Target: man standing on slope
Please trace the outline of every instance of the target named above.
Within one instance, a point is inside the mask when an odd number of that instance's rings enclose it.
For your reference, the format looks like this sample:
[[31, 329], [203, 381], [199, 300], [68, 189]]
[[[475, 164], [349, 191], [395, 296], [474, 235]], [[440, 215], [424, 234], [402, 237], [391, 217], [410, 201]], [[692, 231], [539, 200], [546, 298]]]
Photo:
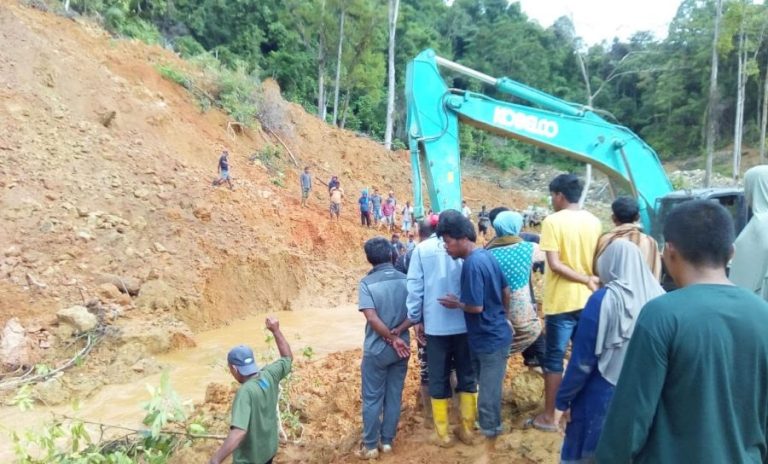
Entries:
[[265, 322], [266, 328], [273, 334], [280, 358], [262, 369], [256, 365], [253, 352], [248, 346], [241, 345], [231, 349], [226, 360], [231, 374], [240, 385], [235, 397], [232, 407], [230, 431], [224, 442], [211, 458], [208, 464], [219, 464], [234, 452], [233, 464], [271, 464], [278, 448], [278, 427], [277, 406], [280, 381], [291, 372], [293, 356], [288, 342], [280, 330], [278, 320], [270, 317]]
[[599, 282], [592, 268], [596, 245], [602, 231], [601, 223], [595, 216], [579, 207], [578, 203], [583, 187], [577, 176], [562, 173], [550, 183], [549, 188], [555, 212], [543, 220], [540, 247], [546, 254], [546, 266], [543, 299], [546, 328], [546, 353], [541, 366], [545, 373], [545, 409], [543, 413], [528, 421], [528, 425], [544, 431], [558, 432], [558, 425], [554, 423], [555, 401], [558, 389], [562, 380], [564, 355], [569, 341], [575, 329], [579, 315], [591, 293], [596, 290]]
[[[470, 355], [466, 323], [463, 313], [443, 306], [438, 300], [447, 294], [461, 295], [461, 271], [463, 260], [453, 258], [447, 254], [444, 242], [434, 233], [417, 245], [412, 255], [408, 269], [408, 297], [407, 301], [408, 319], [397, 329], [396, 334], [405, 331], [414, 324], [418, 338], [425, 333], [428, 380], [428, 392], [431, 398], [432, 413], [439, 446], [451, 446], [453, 441], [449, 432], [449, 405], [452, 395], [450, 368], [455, 366], [457, 379], [456, 391], [459, 397], [459, 410], [461, 423], [456, 432], [460, 439], [468, 444], [472, 444], [476, 412], [476, 378]], [[420, 228], [432, 229], [438, 225], [428, 217], [420, 224]], [[460, 215], [457, 211], [448, 210], [440, 215]]]
[[648, 302], [638, 317], [596, 452], [597, 462], [622, 464], [631, 462], [639, 464], [695, 463], [700, 464], [747, 463], [768, 462], [768, 304], [753, 293], [733, 285], [726, 276], [726, 267], [733, 253], [734, 229], [731, 215], [721, 205], [703, 199], [682, 203], [671, 211], [664, 226], [664, 262], [678, 289]]
[[221, 155], [219, 159], [218, 166], [219, 178], [213, 182], [214, 186], [219, 186], [226, 181], [231, 191], [233, 189], [233, 185], [231, 181], [231, 177], [229, 171], [228, 151], [224, 150]]
[[301, 206], [306, 208], [308, 199], [312, 186], [312, 181], [310, 172], [309, 167], [305, 167], [303, 172], [300, 177], [300, 183], [302, 191], [302, 195]]

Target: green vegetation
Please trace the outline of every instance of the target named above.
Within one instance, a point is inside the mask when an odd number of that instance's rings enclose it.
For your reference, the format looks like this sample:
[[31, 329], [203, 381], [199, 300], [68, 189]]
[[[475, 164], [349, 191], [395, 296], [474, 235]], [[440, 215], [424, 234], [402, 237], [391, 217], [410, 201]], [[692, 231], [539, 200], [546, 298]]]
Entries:
[[[172, 47], [182, 56], [201, 64], [205, 78], [192, 81], [166, 67], [157, 68], [164, 76], [192, 90], [201, 102], [201, 109], [219, 105], [241, 124], [250, 124], [261, 118], [259, 79], [276, 78], [285, 96], [332, 123], [382, 140], [386, 106], [386, 74], [387, 12], [377, 0], [246, 0], [234, 3], [217, 0], [72, 0], [71, 7], [79, 13], [101, 17], [106, 28], [114, 34]], [[616, 39], [588, 47], [565, 15], [546, 29], [528, 19], [517, 3], [504, 0], [456, 0], [449, 5], [443, 0], [402, 0], [397, 30], [396, 63], [398, 88], [402, 90], [407, 62], [425, 47], [435, 48], [441, 55], [493, 76], [506, 76], [571, 101], [591, 105], [611, 120], [615, 119], [647, 140], [664, 159], [701, 156], [704, 138], [715, 0], [684, 0], [670, 25], [668, 36], [662, 40], [642, 31], [625, 40]], [[747, 4], [740, 0], [725, 0], [722, 39], [718, 45], [720, 64], [717, 140], [722, 147], [731, 142], [736, 112], [739, 62], [743, 62], [746, 79], [744, 125], [745, 143], [758, 144], [761, 102], [768, 55], [768, 42], [764, 33], [768, 19], [768, 6]], [[469, 159], [495, 164], [502, 169], [527, 166], [531, 159], [554, 161], [536, 148], [509, 142], [470, 128], [462, 130], [462, 154]], [[483, 92], [500, 98], [495, 90], [472, 80], [447, 74], [448, 86]], [[404, 97], [398, 90], [395, 136], [403, 141], [406, 135]], [[341, 11], [345, 14], [342, 52], [337, 65]], [[337, 67], [340, 77], [338, 89], [334, 86]], [[583, 60], [586, 78], [580, 72]]]

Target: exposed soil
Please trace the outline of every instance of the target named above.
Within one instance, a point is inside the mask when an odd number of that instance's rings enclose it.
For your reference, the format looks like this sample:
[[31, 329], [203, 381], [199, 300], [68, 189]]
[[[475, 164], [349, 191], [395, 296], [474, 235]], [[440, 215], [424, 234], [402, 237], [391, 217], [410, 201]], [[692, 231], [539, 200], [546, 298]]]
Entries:
[[[362, 242], [379, 232], [359, 227], [353, 198], [365, 186], [394, 191], [402, 204], [411, 194], [408, 152], [389, 152], [367, 137], [330, 127], [297, 105], [282, 101], [275, 83], [263, 82], [264, 97], [280, 110], [287, 125], [281, 136], [296, 158], [296, 166], [274, 137], [257, 128], [234, 132], [226, 115], [216, 110], [202, 112], [189, 92], [160, 76], [155, 66], [165, 64], [195, 72], [169, 51], [136, 42], [113, 39], [88, 20], [69, 19], [3, 1], [0, 10], [0, 100], [0, 216], [0, 328], [14, 317], [24, 326], [27, 343], [24, 364], [45, 363], [54, 368], [73, 355], [72, 329], [57, 321], [56, 311], [79, 303], [98, 313], [107, 335], [81, 366], [34, 391], [43, 404], [57, 404], [93, 394], [106, 384], [127, 382], [158, 371], [153, 354], [194, 345], [194, 332], [217, 327], [254, 313], [303, 308], [331, 308], [355, 300], [356, 283], [367, 267], [361, 252]], [[289, 395], [305, 426], [300, 444], [285, 444], [279, 462], [349, 462], [359, 439], [359, 351], [334, 353], [326, 358], [297, 366]], [[425, 428], [417, 404], [417, 370], [411, 368], [404, 396], [403, 416], [394, 459], [406, 462], [469, 462], [480, 450], [462, 446], [446, 451], [427, 444], [430, 431]], [[497, 457], [507, 462], [552, 462], [560, 437], [518, 430], [520, 394], [507, 391], [505, 398], [506, 421], [513, 431], [501, 439]], [[481, 178], [468, 171], [463, 185], [471, 207], [506, 205], [523, 209], [528, 203], [527, 195], [501, 186], [499, 173]], [[348, 196], [340, 223], [328, 219], [325, 187], [317, 180], [308, 208], [301, 208], [298, 175], [306, 164], [321, 181], [338, 173]], [[213, 430], [224, 430], [232, 389], [213, 384], [197, 411], [205, 412]], [[229, 149], [235, 190], [211, 187], [220, 150]], [[539, 378], [524, 371], [513, 359], [510, 380], [524, 385], [514, 391], [540, 392]], [[203, 462], [213, 443], [185, 450], [176, 462]], [[280, 147], [280, 157], [269, 165], [252, 158], [269, 145]], [[526, 409], [538, 405], [536, 399], [526, 402]]]

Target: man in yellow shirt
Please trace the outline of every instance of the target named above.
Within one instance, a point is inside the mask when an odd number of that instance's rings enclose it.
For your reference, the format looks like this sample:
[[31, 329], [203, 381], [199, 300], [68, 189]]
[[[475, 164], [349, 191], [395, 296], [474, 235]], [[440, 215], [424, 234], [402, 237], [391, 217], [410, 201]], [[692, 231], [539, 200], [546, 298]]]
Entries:
[[546, 352], [542, 365], [545, 375], [545, 411], [528, 424], [545, 431], [557, 431], [558, 427], [554, 422], [555, 399], [562, 379], [564, 355], [569, 341], [576, 327], [580, 313], [590, 295], [598, 287], [599, 279], [594, 274], [592, 265], [597, 243], [602, 231], [601, 222], [595, 216], [579, 207], [578, 203], [583, 187], [579, 179], [573, 174], [563, 174], [556, 177], [549, 186], [554, 212], [543, 221], [540, 247], [546, 254], [547, 263], [543, 296], [543, 308], [546, 324]]

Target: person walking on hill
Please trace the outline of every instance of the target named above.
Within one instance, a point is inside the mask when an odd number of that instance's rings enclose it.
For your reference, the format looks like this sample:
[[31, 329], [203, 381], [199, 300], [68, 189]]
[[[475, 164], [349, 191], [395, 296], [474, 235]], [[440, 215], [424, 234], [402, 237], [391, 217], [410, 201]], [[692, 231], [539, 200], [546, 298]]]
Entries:
[[378, 191], [378, 189], [374, 188], [373, 195], [371, 195], [371, 204], [373, 216], [374, 225], [378, 228], [379, 223], [382, 218], [382, 198]]
[[235, 396], [232, 406], [230, 430], [224, 442], [209, 460], [209, 464], [218, 464], [224, 461], [230, 454], [234, 453], [232, 464], [271, 464], [278, 449], [278, 428], [277, 406], [279, 391], [279, 383], [291, 372], [293, 356], [289, 345], [279, 326], [279, 320], [268, 316], [265, 323], [266, 328], [272, 333], [280, 358], [261, 369], [256, 364], [253, 352], [248, 346], [240, 345], [231, 349], [227, 357], [227, 363], [231, 374], [240, 385]]
[[344, 196], [344, 193], [341, 187], [334, 187], [330, 193], [330, 216], [333, 221], [334, 217], [338, 223], [340, 218], [340, 214], [342, 207], [342, 200]]
[[746, 202], [753, 214], [749, 222], [739, 235], [734, 244], [735, 250], [730, 273], [730, 278], [733, 283], [755, 293], [768, 302], [768, 165], [752, 167], [745, 173], [744, 180]]
[[406, 276], [392, 267], [391, 260], [391, 245], [384, 237], [374, 237], [365, 243], [364, 248], [367, 260], [373, 267], [359, 283], [359, 298], [358, 307], [366, 319], [364, 350], [361, 367], [362, 393], [363, 445], [357, 455], [363, 459], [376, 459], [379, 454], [379, 444], [382, 453], [391, 453], [400, 416], [402, 395], [410, 353], [410, 339], [407, 331], [397, 336], [391, 332], [407, 318], [406, 301], [407, 295]]
[[229, 154], [227, 150], [223, 150], [218, 162], [218, 168], [219, 178], [214, 181], [214, 186], [219, 186], [226, 181], [231, 191], [234, 189], [232, 184], [230, 172], [229, 162], [228, 158]]
[[661, 255], [656, 240], [642, 232], [642, 227], [637, 223], [640, 219], [638, 201], [630, 197], [619, 197], [612, 204], [612, 220], [615, 226], [613, 230], [602, 235], [598, 241], [593, 264], [593, 269], [597, 269], [596, 263], [601, 254], [614, 240], [621, 239], [629, 240], [640, 248], [652, 273], [658, 281], [661, 277]]
[[302, 195], [301, 206], [306, 207], [310, 192], [312, 188], [312, 180], [309, 167], [305, 167], [303, 172], [300, 177], [300, 183], [302, 191]]
[[545, 411], [526, 423], [540, 430], [555, 432], [559, 430], [555, 421], [555, 400], [562, 377], [564, 356], [569, 342], [576, 327], [580, 313], [589, 297], [597, 288], [599, 281], [592, 268], [596, 245], [602, 231], [601, 223], [594, 215], [580, 208], [578, 203], [583, 187], [579, 179], [572, 174], [560, 174], [549, 185], [553, 209], [557, 211], [543, 220], [540, 247], [546, 254], [546, 265], [543, 299], [546, 329], [546, 352], [542, 368], [545, 373]]
[[334, 175], [334, 177], [333, 175], [328, 183], [329, 196], [330, 195], [333, 189], [336, 188], [341, 188], [340, 186], [340, 182], [338, 176]]
[[[408, 319], [396, 329], [396, 333], [402, 333], [414, 325], [416, 336], [426, 348], [427, 379], [428, 385], [427, 391], [421, 394], [430, 398], [434, 426], [438, 445], [445, 447], [451, 446], [453, 442], [449, 429], [449, 406], [454, 391], [458, 394], [460, 423], [456, 431], [460, 439], [471, 443], [476, 415], [476, 377], [470, 355], [465, 318], [461, 312], [446, 308], [437, 300], [447, 294], [460, 295], [462, 259], [454, 259], [448, 255], [443, 241], [433, 232], [438, 223], [438, 217], [432, 214], [420, 222], [420, 233], [431, 234], [417, 245], [410, 259], [407, 278], [408, 296], [407, 301]], [[451, 386], [451, 367], [456, 369], [456, 386]], [[449, 210], [442, 214], [459, 214]]]
[[408, 200], [406, 204], [401, 213], [402, 215], [402, 231], [406, 233], [410, 232], [412, 226], [413, 214], [413, 208]]
[[470, 220], [471, 220], [471, 215], [472, 213], [466, 201], [462, 201], [462, 207], [461, 214], [466, 218]]
[[395, 202], [388, 199], [383, 203], [382, 208], [382, 213], [384, 218], [384, 222], [387, 228], [390, 232], [394, 231], [394, 222]]
[[727, 278], [726, 267], [731, 257], [735, 233], [731, 215], [722, 205], [708, 200], [691, 200], [678, 205], [667, 216], [663, 232], [665, 242], [663, 260], [678, 289], [648, 302], [637, 319], [596, 452], [597, 463], [688, 463], [707, 464], [768, 462], [768, 454], [768, 304], [751, 291], [733, 285]]
[[491, 221], [489, 213], [486, 209], [486, 205], [483, 205], [480, 212], [478, 214], [478, 228], [479, 234], [482, 234], [483, 238], [486, 239], [488, 229], [491, 225]]
[[627, 240], [617, 240], [606, 247], [597, 262], [597, 272], [604, 287], [592, 294], [581, 314], [574, 338], [572, 354], [557, 395], [556, 404], [555, 423], [559, 423], [564, 413], [568, 415], [561, 455], [561, 463], [594, 462], [594, 454], [603, 428], [603, 424], [635, 325], [643, 307], [652, 299], [664, 294], [663, 289], [648, 267], [643, 253], [635, 244]]
[[367, 190], [363, 190], [359, 199], [358, 200], [360, 214], [361, 220], [361, 225], [370, 228], [371, 226], [371, 211], [370, 213], [371, 206], [370, 197], [369, 199]]
[[511, 297], [508, 283], [497, 261], [489, 251], [475, 245], [476, 231], [471, 221], [457, 213], [449, 215], [442, 214], [437, 229], [437, 235], [444, 240], [446, 251], [453, 259], [464, 259], [461, 274], [461, 296], [447, 294], [437, 300], [445, 307], [462, 310], [465, 318], [471, 358], [478, 384], [477, 412], [480, 431], [486, 438], [486, 453], [494, 451], [496, 438], [503, 432], [501, 415], [502, 389], [513, 335], [507, 312]]

